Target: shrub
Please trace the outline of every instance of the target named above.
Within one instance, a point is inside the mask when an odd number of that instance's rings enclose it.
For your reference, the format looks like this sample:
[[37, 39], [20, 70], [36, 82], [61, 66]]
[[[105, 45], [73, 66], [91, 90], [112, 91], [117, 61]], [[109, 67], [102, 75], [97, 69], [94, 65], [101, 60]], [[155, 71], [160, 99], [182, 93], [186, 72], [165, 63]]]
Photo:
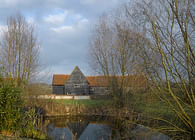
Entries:
[[12, 80], [6, 80], [0, 77], [0, 133], [2, 133], [6, 135], [12, 135], [16, 136], [33, 138], [40, 139], [44, 139], [45, 137], [44, 135], [39, 132], [38, 128], [37, 123], [36, 123], [38, 119], [34, 108], [30, 108], [26, 110], [24, 99], [22, 97], [22, 90], [14, 85], [14, 81]]
[[14, 132], [19, 128], [18, 123], [21, 117], [21, 110], [23, 102], [22, 101], [21, 94], [21, 90], [18, 88], [14, 86], [13, 81], [3, 81], [1, 78], [0, 85], [0, 125], [0, 131], [5, 130], [3, 131]]

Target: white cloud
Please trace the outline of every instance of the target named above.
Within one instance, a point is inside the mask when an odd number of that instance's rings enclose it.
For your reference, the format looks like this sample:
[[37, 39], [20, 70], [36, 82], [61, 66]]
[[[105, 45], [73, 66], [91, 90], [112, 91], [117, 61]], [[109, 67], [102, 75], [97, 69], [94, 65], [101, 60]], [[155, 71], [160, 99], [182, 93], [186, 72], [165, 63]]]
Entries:
[[56, 24], [60, 24], [64, 22], [68, 14], [68, 12], [66, 9], [63, 13], [55, 14], [51, 14], [44, 18], [44, 22], [45, 21], [49, 23]]
[[7, 29], [8, 28], [4, 25], [0, 25], [0, 39], [2, 37], [3, 31], [6, 31]]
[[85, 18], [80, 21], [82, 23], [88, 23], [88, 19]]
[[5, 30], [8, 28], [4, 25], [0, 25], [0, 31]]
[[78, 22], [78, 28], [82, 29], [86, 29], [85, 28], [88, 24], [89, 23], [88, 19], [84, 18], [82, 19]]
[[67, 31], [73, 31], [74, 30], [73, 26], [62, 26], [58, 27], [54, 28], [55, 27], [50, 28], [51, 30], [57, 32], [57, 33]]
[[33, 17], [28, 16], [26, 19], [28, 23], [33, 24], [35, 24], [35, 21]]
[[57, 27], [50, 27], [50, 31], [51, 30], [57, 33], [63, 33], [71, 35], [68, 33], [76, 33], [76, 34], [80, 32], [78, 31], [82, 31], [81, 30], [86, 28], [86, 26], [89, 22], [87, 18], [83, 18], [81, 15], [77, 14], [72, 14], [68, 17], [72, 18], [70, 19], [67, 18], [67, 22], [68, 20], [72, 20], [75, 22], [73, 22], [69, 25], [65, 25], [63, 24]]
[[118, 2], [118, 0], [108, 0], [110, 1], [102, 0], [80, 0], [82, 4], [90, 6], [102, 6], [100, 7], [109, 6], [116, 5]]

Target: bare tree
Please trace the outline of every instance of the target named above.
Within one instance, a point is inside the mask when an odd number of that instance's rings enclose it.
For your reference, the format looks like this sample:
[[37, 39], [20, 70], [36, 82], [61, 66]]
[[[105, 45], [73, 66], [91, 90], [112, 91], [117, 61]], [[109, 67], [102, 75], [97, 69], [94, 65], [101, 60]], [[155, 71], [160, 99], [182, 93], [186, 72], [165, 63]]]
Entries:
[[143, 40], [145, 37], [131, 29], [129, 22], [125, 18], [123, 11], [121, 13], [117, 13], [109, 15], [109, 14], [101, 16], [92, 33], [90, 40], [89, 55], [90, 53], [91, 66], [97, 71], [107, 77], [110, 84], [111, 91], [113, 96], [117, 97], [119, 99], [123, 99], [119, 102], [126, 100], [125, 96], [127, 95], [129, 91], [127, 87], [130, 81], [129, 76], [131, 75], [140, 74], [142, 71], [143, 61], [141, 61], [140, 56], [142, 51], [138, 45], [144, 45]]
[[[170, 126], [162, 129], [170, 131], [168, 130], [174, 129], [174, 131], [186, 134], [195, 137], [195, 127], [193, 117], [192, 115], [195, 111], [194, 85], [195, 63], [195, 39], [194, 41], [195, 33], [195, 24], [194, 20], [195, 14], [195, 0], [170, 0], [148, 1], [142, 0], [141, 2], [137, 2], [134, 6], [134, 12], [130, 12], [128, 8], [126, 8], [128, 14], [135, 22], [140, 30], [145, 30], [147, 36], [151, 43], [150, 48], [146, 48], [144, 53], [145, 69], [148, 79], [152, 81], [153, 85], [151, 89], [164, 101], [170, 106], [177, 116], [181, 122], [177, 124], [172, 124], [169, 120]], [[149, 64], [156, 64], [150, 56], [151, 53], [159, 55], [161, 61], [157, 64], [158, 69], [155, 69], [156, 66]]]
[[109, 51], [111, 46], [109, 41], [111, 40], [109, 38], [111, 33], [109, 29], [109, 28], [105, 19], [105, 16], [102, 16], [99, 20], [99, 24], [97, 25], [92, 34], [90, 41], [90, 56], [93, 60], [91, 64], [92, 64], [92, 66], [96, 71], [96, 72], [100, 73], [104, 75], [110, 75], [109, 66], [108, 61], [109, 63], [109, 55], [108, 57]]
[[[138, 33], [131, 29], [129, 22], [125, 19], [124, 19], [123, 15], [119, 15], [120, 13], [115, 14], [117, 15], [109, 15], [109, 12], [107, 15], [105, 14], [101, 16], [92, 33], [90, 40], [89, 50], [90, 58], [92, 58], [91, 64], [94, 69], [99, 73], [105, 75], [120, 75], [124, 76], [132, 73], [136, 73], [140, 66], [139, 54], [141, 53], [140, 47], [137, 46], [141, 44], [142, 44], [144, 36]], [[123, 13], [124, 11], [120, 12]]]
[[[168, 127], [162, 128], [161, 130], [174, 131], [195, 137], [194, 119], [193, 115], [195, 112], [195, 97], [194, 93], [195, 89], [195, 39], [194, 41], [195, 33], [195, 0], [161, 0], [157, 1], [147, 0], [141, 0], [132, 5], [127, 4], [123, 7], [124, 11], [119, 9], [115, 16], [111, 15], [104, 16], [96, 26], [94, 31], [90, 40], [90, 51], [92, 63], [101, 72], [105, 75], [120, 75], [125, 77], [133, 71], [137, 71], [136, 67], [144, 71], [146, 76], [151, 83], [151, 90], [166, 103], [174, 111], [176, 116], [180, 121], [180, 123], [173, 123], [168, 120], [163, 120], [169, 123]], [[122, 88], [124, 86], [116, 86]]]
[[7, 29], [3, 31], [3, 33], [0, 45], [1, 49], [1, 52], [0, 59], [5, 70], [4, 75], [8, 76], [7, 77], [16, 79], [16, 84], [21, 84], [21, 82], [25, 82], [27, 84], [32, 77], [35, 73], [38, 67], [39, 63], [39, 47], [36, 36], [35, 35], [34, 27], [28, 23], [26, 21], [24, 17], [20, 15], [13, 17], [9, 17], [7, 20]]

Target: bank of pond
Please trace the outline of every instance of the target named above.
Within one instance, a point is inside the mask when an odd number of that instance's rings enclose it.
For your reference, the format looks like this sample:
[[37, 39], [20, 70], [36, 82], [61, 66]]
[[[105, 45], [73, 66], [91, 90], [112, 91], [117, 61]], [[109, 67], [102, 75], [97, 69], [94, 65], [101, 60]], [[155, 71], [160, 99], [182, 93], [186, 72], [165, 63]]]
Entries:
[[[64, 115], [60, 114], [54, 115], [47, 113], [41, 108], [35, 107], [36, 115], [36, 130], [38, 130], [40, 134], [36, 139], [62, 140], [112, 140], [110, 139], [118, 140], [122, 140], [120, 139], [127, 140], [135, 139], [142, 140], [167, 140], [172, 139], [173, 134], [165, 134], [157, 129], [160, 125], [164, 125], [164, 122], [156, 119], [145, 116], [141, 113], [134, 112], [130, 111], [125, 113], [123, 108], [123, 111], [118, 111], [121, 109], [116, 109], [109, 112], [105, 110], [102, 112], [102, 108], [99, 108], [99, 111], [95, 113], [95, 112], [87, 113], [85, 111], [77, 114], [71, 113]], [[2, 136], [1, 134], [0, 139], [8, 139], [12, 140], [17, 139], [27, 140], [29, 138], [14, 137]], [[108, 115], [111, 113], [112, 111], [112, 115]], [[74, 109], [78, 111], [75, 107]]]
[[[146, 126], [135, 123], [134, 123], [128, 118], [124, 119], [120, 119], [112, 116], [107, 116], [97, 115], [91, 116], [81, 115], [71, 116], [73, 115], [69, 115], [65, 116], [51, 116], [42, 118], [41, 122], [38, 127], [39, 131], [46, 136], [39, 139], [61, 140], [108, 140], [112, 139], [119, 140], [123, 139], [126, 140], [134, 139], [155, 140], [167, 140], [171, 139], [170, 137], [151, 128]], [[1, 139], [11, 139], [9, 140], [17, 139], [28, 140], [27, 138], [3, 136], [0, 136]]]
[[[184, 135], [184, 133], [176, 132], [173, 128], [172, 131], [165, 131], [165, 129], [173, 127], [174, 124], [170, 124], [175, 121], [177, 124], [177, 118], [174, 118], [173, 112], [167, 107], [161, 103], [153, 100], [154, 101], [150, 102], [151, 98], [147, 103], [143, 102], [140, 104], [134, 104], [137, 102], [133, 101], [127, 106], [120, 107], [115, 104], [113, 104], [113, 100], [103, 99], [81, 100], [61, 100], [31, 99], [31, 104], [30, 102], [25, 106], [29, 106], [23, 109], [23, 113], [33, 110], [34, 113], [28, 115], [34, 115], [33, 122], [34, 123], [29, 125], [36, 131], [28, 133], [31, 135], [24, 135], [30, 138], [40, 139], [63, 140], [63, 139], [84, 140], [88, 139], [89, 140], [101, 139], [108, 140], [113, 139], [117, 140], [121, 139], [128, 140], [132, 139], [155, 140], [184, 139], [191, 139], [191, 136]], [[22, 134], [18, 137], [6, 136], [8, 134], [0, 135], [0, 139], [27, 139], [25, 138], [21, 138]], [[169, 117], [170, 122], [165, 121]], [[161, 118], [156, 115], [162, 115]]]

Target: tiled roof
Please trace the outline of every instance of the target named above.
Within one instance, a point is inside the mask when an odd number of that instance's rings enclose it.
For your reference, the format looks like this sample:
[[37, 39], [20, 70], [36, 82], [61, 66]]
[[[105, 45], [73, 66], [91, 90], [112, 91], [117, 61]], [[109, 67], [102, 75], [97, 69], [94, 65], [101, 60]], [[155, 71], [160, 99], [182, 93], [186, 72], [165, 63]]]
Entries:
[[[86, 78], [88, 81], [91, 87], [92, 86], [108, 86], [108, 83], [105, 77], [106, 76], [86, 76]], [[58, 74], [54, 74], [53, 77], [52, 85], [64, 85], [70, 75]]]
[[107, 78], [104, 76], [86, 76], [86, 78], [88, 81], [90, 86], [101, 86], [102, 87], [109, 86], [109, 83], [108, 78]]
[[116, 81], [118, 85], [119, 84], [122, 82], [122, 78], [125, 86], [134, 87], [145, 87], [147, 85], [147, 81], [145, 77], [144, 79], [144, 76], [140, 75], [131, 75], [129, 76], [125, 76], [123, 79], [122, 76], [112, 76], [108, 77], [102, 76], [86, 76], [86, 78], [88, 81], [91, 87], [92, 86], [99, 86], [103, 87], [111, 85], [109, 84], [111, 83], [115, 83], [111, 81], [117, 80]]
[[[147, 80], [141, 75], [132, 75], [130, 76], [125, 76], [124, 80], [127, 86], [132, 87], [142, 87], [147, 86]], [[99, 87], [98, 86], [102, 87], [109, 86], [109, 80], [113, 80], [114, 76], [113, 76], [108, 79], [108, 77], [102, 76], [86, 76], [86, 78], [88, 81], [90, 86], [95, 86]], [[53, 76], [53, 81], [52, 85], [64, 85], [69, 76], [70, 75], [56, 74], [54, 75]], [[122, 76], [115, 76], [115, 77], [120, 84], [122, 81]]]
[[64, 85], [65, 81], [68, 79], [69, 75], [59, 74], [54, 74], [53, 77], [52, 85]]

